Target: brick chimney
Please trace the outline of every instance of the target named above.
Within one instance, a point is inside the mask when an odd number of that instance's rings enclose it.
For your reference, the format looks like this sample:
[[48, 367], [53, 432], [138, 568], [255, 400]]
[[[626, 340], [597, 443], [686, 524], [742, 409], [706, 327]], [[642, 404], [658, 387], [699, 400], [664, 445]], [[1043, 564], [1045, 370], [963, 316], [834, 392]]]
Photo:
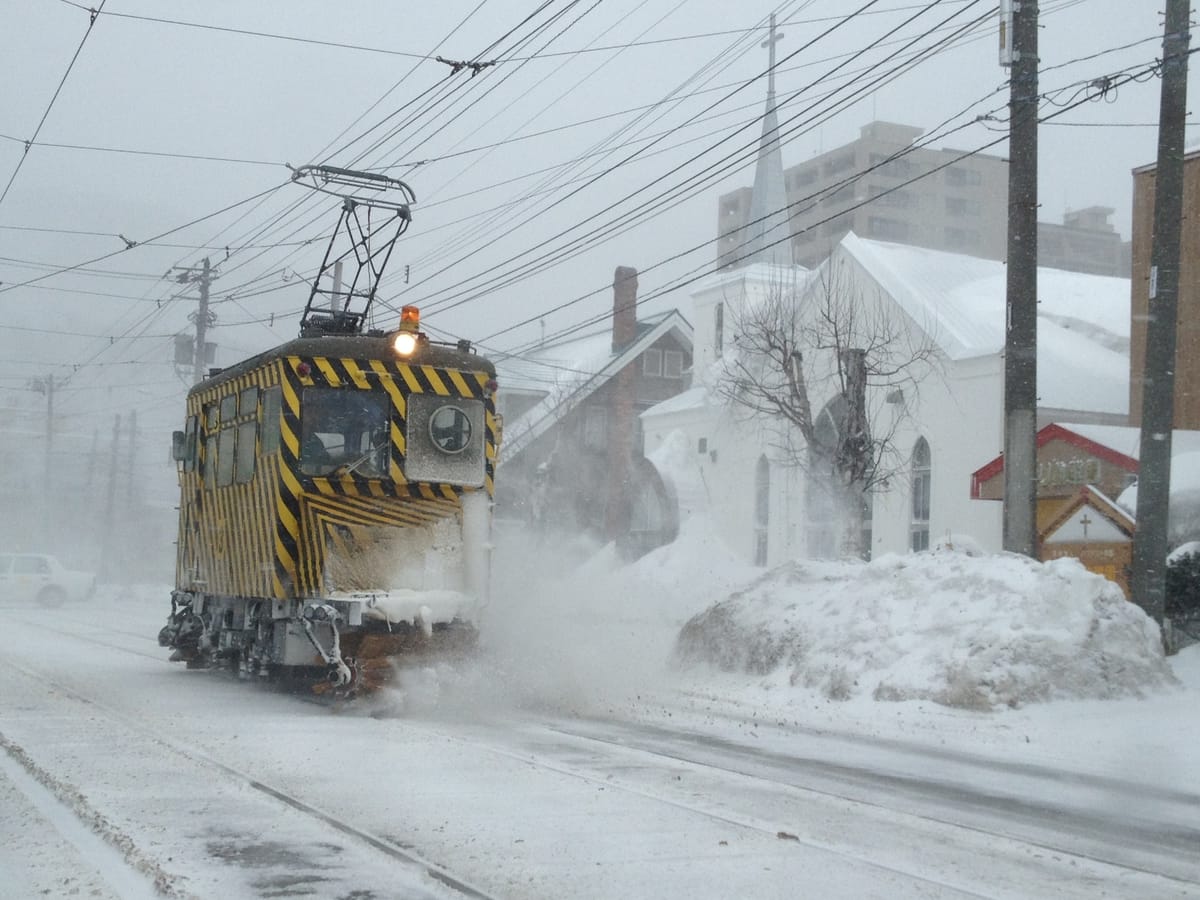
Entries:
[[630, 267], [618, 266], [615, 271], [613, 286], [614, 293], [612, 339], [612, 350], [617, 351], [624, 349], [636, 338], [637, 328], [637, 269]]

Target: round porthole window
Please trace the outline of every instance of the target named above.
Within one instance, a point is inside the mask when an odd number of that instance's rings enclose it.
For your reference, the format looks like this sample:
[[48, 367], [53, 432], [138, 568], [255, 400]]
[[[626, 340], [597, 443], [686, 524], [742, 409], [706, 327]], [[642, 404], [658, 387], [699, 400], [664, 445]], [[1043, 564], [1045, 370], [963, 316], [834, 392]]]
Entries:
[[469, 418], [464, 411], [454, 406], [446, 405], [437, 409], [430, 418], [429, 423], [430, 437], [435, 447], [442, 452], [448, 454], [458, 454], [467, 449], [471, 438], [472, 428]]

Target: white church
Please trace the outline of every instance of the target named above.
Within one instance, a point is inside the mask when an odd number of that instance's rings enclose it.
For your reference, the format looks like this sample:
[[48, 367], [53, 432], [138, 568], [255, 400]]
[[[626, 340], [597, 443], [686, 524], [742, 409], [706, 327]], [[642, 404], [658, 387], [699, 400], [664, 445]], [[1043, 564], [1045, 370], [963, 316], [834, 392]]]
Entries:
[[[869, 437], [888, 448], [853, 526], [862, 530], [849, 544], [866, 556], [923, 549], [944, 542], [972, 542], [985, 551], [1001, 550], [1002, 512], [1000, 502], [972, 498], [972, 476], [1002, 452], [1006, 274], [1002, 262], [846, 236], [816, 270], [792, 266], [782, 164], [771, 84], [743, 252], [744, 266], [715, 273], [694, 290], [694, 362], [691, 389], [642, 413], [645, 456], [654, 463], [678, 502], [681, 520], [705, 512], [725, 542], [749, 562], [767, 566], [795, 557], [827, 557], [845, 553], [844, 521], [832, 517], [814, 474], [802, 464], [795, 427], [778, 415], [755, 413], [729, 396], [730, 367], [753, 366], [739, 332], [765, 306], [786, 297], [801, 331], [826, 315], [832, 293], [853, 309], [856, 321], [837, 346], [805, 346], [796, 363], [805, 367], [812, 415], [818, 426], [835, 422], [845, 403], [844, 383], [835, 378], [840, 351], [878, 342], [880, 322], [890, 337], [912, 350], [908, 363], [895, 371], [867, 373], [864, 410]], [[1038, 269], [1038, 428], [1054, 423], [1121, 427], [1128, 422], [1129, 382], [1130, 285], [1128, 280], [1044, 268]]]

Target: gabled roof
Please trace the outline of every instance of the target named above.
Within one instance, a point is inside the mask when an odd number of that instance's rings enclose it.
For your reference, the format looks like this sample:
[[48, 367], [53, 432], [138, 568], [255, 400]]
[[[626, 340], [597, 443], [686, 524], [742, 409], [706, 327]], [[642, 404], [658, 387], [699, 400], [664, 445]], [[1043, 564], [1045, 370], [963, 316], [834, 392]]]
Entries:
[[[1116, 450], [1111, 446], [1085, 436], [1078, 431], [1082, 426], [1071, 425], [1067, 427], [1053, 422], [1039, 430], [1036, 436], [1036, 447], [1040, 448], [1051, 441], [1060, 440], [1077, 447], [1090, 455], [1108, 462], [1133, 474], [1138, 472], [1138, 459]], [[1004, 470], [1004, 455], [1000, 454], [971, 474], [971, 498], [979, 499], [981, 485]]]
[[[1128, 410], [1129, 382], [1130, 280], [1038, 267], [1038, 396], [1042, 408], [1125, 414]], [[1005, 346], [1007, 273], [1003, 262], [910, 246], [862, 239], [850, 232], [835, 251], [853, 258], [937, 345], [949, 359], [956, 360], [1000, 354]]]
[[[636, 340], [616, 352], [611, 349], [611, 332], [590, 335], [550, 347], [541, 348], [521, 358], [526, 364], [542, 367], [544, 372], [541, 390], [545, 392], [543, 399], [512, 423], [506, 423], [501, 456], [509, 459], [518, 454], [666, 334], [673, 333], [689, 347], [693, 339], [693, 328], [677, 309], [639, 322]], [[501, 361], [497, 366], [502, 391], [510, 374], [510, 361]], [[582, 354], [573, 360], [563, 354], [571, 349]], [[562, 363], [550, 363], [551, 358]]]
[[[508, 355], [492, 351], [488, 354], [496, 365], [499, 383], [505, 392], [547, 394], [565, 379], [581, 374], [595, 374], [612, 356], [612, 330], [606, 323], [591, 330], [540, 344], [518, 354]], [[637, 333], [639, 337], [672, 316], [679, 316], [686, 328], [686, 342], [691, 342], [691, 327], [677, 310], [669, 310], [637, 320]]]
[[[1132, 426], [1108, 426], [1052, 423], [1039, 430], [1036, 437], [1036, 446], [1040, 448], [1052, 440], [1061, 440], [1076, 447], [1090, 455], [1124, 469], [1132, 474], [1138, 474], [1139, 467], [1140, 428]], [[1200, 458], [1200, 431], [1176, 429], [1172, 434], [1172, 478], [1177, 465], [1176, 461], [1195, 454]], [[1004, 470], [1004, 458], [1002, 453], [971, 474], [971, 498], [979, 499], [981, 485]]]
[[[1090, 538], [1095, 540], [1097, 536], [1085, 534], [1089, 523], [1084, 520], [1087, 508], [1095, 511], [1101, 518], [1101, 523], [1109, 526], [1109, 535], [1116, 540], [1130, 540], [1135, 530], [1135, 519], [1111, 499], [1093, 486], [1083, 486], [1075, 497], [1063, 505], [1055, 516], [1042, 531], [1040, 541], [1053, 544], [1056, 540], [1073, 542]], [[1077, 528], [1082, 533], [1078, 535], [1074, 533]]]

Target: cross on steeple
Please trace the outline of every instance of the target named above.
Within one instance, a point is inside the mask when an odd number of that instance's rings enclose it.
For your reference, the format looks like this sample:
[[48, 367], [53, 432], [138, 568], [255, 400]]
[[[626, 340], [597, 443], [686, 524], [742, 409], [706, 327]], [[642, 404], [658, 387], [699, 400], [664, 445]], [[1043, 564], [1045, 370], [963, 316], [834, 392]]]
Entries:
[[774, 72], [776, 63], [775, 48], [774, 44], [783, 38], [783, 33], [777, 32], [775, 14], [771, 12], [769, 21], [770, 25], [770, 32], [768, 36], [759, 46], [769, 49], [768, 93], [774, 95]]

